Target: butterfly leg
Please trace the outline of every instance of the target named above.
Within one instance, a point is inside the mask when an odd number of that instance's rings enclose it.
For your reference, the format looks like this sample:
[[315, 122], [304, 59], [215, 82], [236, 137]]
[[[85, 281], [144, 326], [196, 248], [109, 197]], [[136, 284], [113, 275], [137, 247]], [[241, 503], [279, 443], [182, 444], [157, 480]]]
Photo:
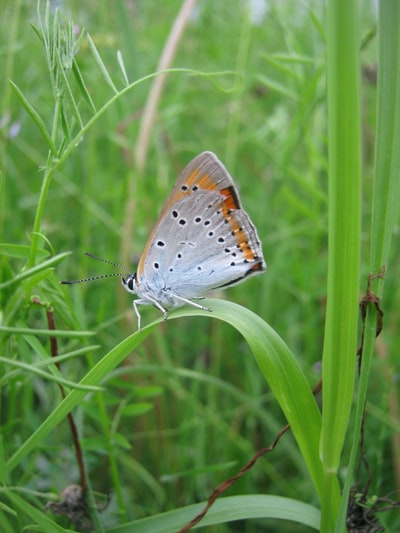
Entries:
[[147, 299], [138, 299], [133, 301], [133, 305], [138, 321], [138, 331], [142, 330], [141, 329], [141, 316], [137, 306], [140, 305], [148, 305], [152, 304], [153, 305], [163, 313], [164, 320], [166, 320], [168, 316], [168, 311], [163, 307], [154, 299], [150, 297], [147, 297]]
[[195, 299], [205, 299], [201, 297], [196, 297], [192, 299], [187, 299], [174, 294], [173, 297], [182, 302], [200, 309], [212, 312], [212, 309], [209, 308], [193, 301]]
[[138, 329], [139, 332], [141, 329], [141, 316], [137, 306], [137, 304], [140, 304], [147, 303], [143, 300], [134, 300], [133, 303], [134, 310], [137, 317]]

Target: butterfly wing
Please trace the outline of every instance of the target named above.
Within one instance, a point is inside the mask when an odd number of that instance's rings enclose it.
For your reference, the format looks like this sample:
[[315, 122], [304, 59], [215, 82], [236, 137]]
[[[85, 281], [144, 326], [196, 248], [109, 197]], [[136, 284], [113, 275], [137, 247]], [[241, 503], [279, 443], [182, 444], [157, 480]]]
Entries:
[[138, 285], [142, 284], [147, 288], [166, 289], [179, 296], [188, 299], [205, 294], [211, 290], [237, 283], [252, 274], [262, 272], [266, 267], [259, 239], [255, 228], [246, 212], [242, 209], [238, 194], [232, 179], [224, 166], [212, 152], [203, 152], [187, 165], [177, 180], [150, 236], [138, 265], [137, 277]]

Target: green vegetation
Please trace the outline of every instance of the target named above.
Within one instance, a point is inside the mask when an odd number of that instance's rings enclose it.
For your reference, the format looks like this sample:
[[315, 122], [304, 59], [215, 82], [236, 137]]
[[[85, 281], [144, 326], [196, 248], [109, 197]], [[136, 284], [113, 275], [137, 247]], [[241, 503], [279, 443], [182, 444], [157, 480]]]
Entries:
[[[349, 0], [312, 1], [258, 2], [268, 10], [257, 14], [243, 1], [197, 2], [75, 2], [33, 2], [4, 0], [0, 8], [2, 72], [0, 99], [0, 229], [0, 347], [1, 424], [0, 429], [0, 529], [6, 533], [27, 530], [46, 532], [93, 529], [97, 532], [177, 531], [201, 512], [217, 485], [236, 474], [261, 449], [270, 446], [287, 421], [292, 428], [217, 500], [200, 524], [210, 531], [343, 532], [349, 497], [379, 511], [379, 500], [400, 489], [398, 390], [399, 360], [397, 269], [400, 265], [397, 238], [400, 172], [400, 37], [397, 26], [400, 10], [398, 0], [381, 1], [379, 23], [372, 7]], [[213, 313], [185, 307], [173, 312], [166, 323], [155, 308], [142, 309], [142, 331], [138, 332], [131, 300], [116, 277], [66, 288], [58, 282], [117, 272], [116, 268], [82, 255], [86, 250], [133, 270], [175, 178], [189, 160], [204, 150], [215, 151], [230, 171], [262, 241], [268, 271], [207, 301]], [[66, 487], [83, 483], [89, 511], [84, 507], [57, 513], [60, 494]], [[390, 509], [376, 515], [388, 532], [400, 529], [399, 510]], [[367, 292], [369, 273], [377, 275], [371, 282], [364, 331], [357, 304]], [[383, 332], [375, 341], [380, 305], [384, 312]], [[363, 333], [364, 345], [360, 376], [356, 353]], [[311, 392], [322, 376], [324, 385], [316, 401]], [[79, 434], [74, 440], [68, 420], [71, 412]], [[183, 10], [196, 3], [191, 16]]]

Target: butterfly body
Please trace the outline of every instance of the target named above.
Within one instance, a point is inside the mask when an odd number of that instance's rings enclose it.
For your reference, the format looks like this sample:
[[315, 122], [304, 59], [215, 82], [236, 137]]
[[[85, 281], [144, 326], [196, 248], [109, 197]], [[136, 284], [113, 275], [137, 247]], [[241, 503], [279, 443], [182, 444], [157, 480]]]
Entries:
[[167, 200], [142, 254], [136, 273], [122, 279], [122, 283], [127, 291], [135, 294], [139, 297], [133, 303], [140, 327], [140, 314], [136, 305], [145, 304], [152, 304], [162, 311], [167, 319], [168, 309], [187, 304], [206, 309], [194, 300], [199, 299], [211, 291], [241, 282], [250, 275], [263, 272], [266, 268], [260, 241], [255, 228], [246, 212], [242, 209], [237, 190], [227, 170], [212, 152], [203, 152], [187, 165], [177, 180]]

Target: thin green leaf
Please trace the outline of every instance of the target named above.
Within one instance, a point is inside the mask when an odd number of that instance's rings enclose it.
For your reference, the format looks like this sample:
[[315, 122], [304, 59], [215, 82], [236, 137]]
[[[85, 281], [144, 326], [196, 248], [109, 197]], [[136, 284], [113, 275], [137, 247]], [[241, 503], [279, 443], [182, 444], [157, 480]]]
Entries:
[[60, 375], [56, 376], [55, 374], [46, 372], [34, 365], [25, 363], [21, 361], [13, 360], [6, 358], [0, 356], [0, 362], [8, 365], [25, 371], [39, 376], [47, 380], [55, 382], [69, 388], [79, 390], [85, 390], [86, 392], [95, 391], [99, 392], [103, 388], [95, 386], [81, 385], [71, 381], [67, 380]]
[[276, 80], [264, 75], [259, 75], [255, 77], [264, 85], [273, 91], [279, 94], [296, 102], [299, 100], [298, 96], [292, 91], [282, 84], [276, 81]]
[[60, 148], [61, 153], [66, 142], [69, 142], [71, 137], [70, 131], [68, 123], [68, 120], [66, 119], [64, 107], [60, 105], [60, 116], [61, 124], [64, 135], [63, 143], [61, 147]]
[[60, 526], [52, 519], [43, 512], [30, 504], [25, 497], [21, 498], [15, 491], [9, 489], [2, 491], [2, 494], [11, 502], [12, 506], [19, 514], [28, 516], [32, 521], [40, 527], [41, 533], [73, 533], [72, 530], [66, 529]]
[[88, 90], [83, 77], [80, 70], [77, 62], [74, 57], [72, 65], [72, 70], [79, 88], [83, 98], [89, 106], [93, 113], [96, 113], [97, 110]]
[[37, 126], [48, 146], [50, 150], [55, 157], [58, 157], [58, 152], [53, 142], [44, 122], [34, 108], [26, 98], [22, 92], [12, 80], [8, 80], [20, 101], [23, 106]]
[[55, 52], [56, 56], [56, 59], [58, 67], [58, 71], [62, 78], [63, 82], [63, 89], [65, 89], [68, 96], [68, 101], [69, 101], [72, 113], [78, 123], [80, 128], [82, 128], [84, 124], [81, 116], [74, 96], [68, 79], [64, 65], [60, 56], [60, 52], [57, 48]]
[[[388, 0], [380, 3], [379, 50], [378, 101], [376, 161], [371, 229], [371, 250], [370, 267], [372, 273], [377, 274], [383, 266], [388, 266], [391, 244], [395, 226], [398, 220], [400, 189], [400, 102], [399, 94], [400, 86], [400, 35], [398, 29], [398, 24], [400, 12], [400, 3], [395, 0]], [[378, 278], [375, 284], [378, 296], [383, 296], [384, 278]]]
[[[269, 495], [241, 495], [218, 499], [199, 524], [201, 528], [212, 525], [228, 523], [232, 521], [268, 518], [295, 522], [319, 531], [319, 510], [312, 506], [292, 499]], [[107, 533], [145, 533], [170, 533], [178, 530], [200, 513], [207, 503], [203, 502], [150, 517], [106, 529]]]
[[329, 224], [328, 247], [328, 274], [327, 303], [323, 358], [323, 418], [321, 442], [322, 459], [328, 472], [337, 472], [352, 403], [355, 372], [355, 356], [357, 348], [357, 337], [361, 227], [361, 140], [359, 62], [358, 5], [356, 0], [341, 1], [329, 0], [327, 10], [328, 92], [329, 172], [328, 219]]
[[152, 398], [160, 396], [163, 392], [163, 388], [159, 386], [135, 386], [134, 389], [134, 394], [135, 398]]
[[[372, 207], [370, 260], [369, 273], [378, 274], [382, 266], [392, 270], [389, 264], [392, 238], [396, 229], [400, 191], [400, 104], [399, 100], [400, 88], [400, 34], [398, 28], [398, 20], [400, 20], [400, 3], [396, 0], [379, 2], [378, 30], [379, 44], [377, 111], [376, 158]], [[352, 446], [348, 469], [343, 490], [343, 495], [336, 533], [340, 533], [343, 529], [346, 519], [347, 507], [353, 476], [359, 456], [359, 446], [361, 431], [374, 352], [378, 317], [375, 305], [371, 303], [367, 310], [364, 330], [361, 372], [356, 411], [351, 439]], [[372, 281], [373, 291], [379, 299], [383, 297], [385, 279], [383, 275]]]
[[122, 55], [119, 49], [117, 52], [117, 58], [120, 69], [126, 86], [130, 85], [129, 84], [129, 80], [126, 71]]
[[[69, 360], [80, 355], [84, 355], [91, 351], [99, 348], [99, 345], [89, 345], [74, 351], [69, 352], [65, 354], [52, 357], [46, 357], [46, 358], [31, 364], [37, 368], [49, 367], [57, 363]], [[7, 372], [7, 373], [1, 381], [10, 380], [17, 374], [20, 374], [20, 370], [12, 370]], [[26, 337], [32, 337], [31, 335]]]
[[327, 304], [324, 336], [323, 365], [321, 456], [325, 471], [325, 482], [322, 501], [321, 532], [332, 532], [337, 522], [340, 502], [331, 498], [337, 482], [336, 474], [338, 470], [352, 405], [356, 364], [359, 285], [361, 227], [361, 148], [360, 93], [360, 61], [359, 56], [360, 42], [358, 29], [359, 9], [357, 0], [329, 0], [327, 4], [327, 72], [329, 161], [328, 216], [328, 261]]
[[132, 446], [125, 436], [120, 433], [114, 433], [112, 437], [113, 442], [117, 447], [125, 450], [129, 450], [132, 449]]
[[39, 39], [43, 44], [43, 36], [41, 32], [37, 26], [33, 23], [30, 23], [31, 28], [32, 28]]
[[137, 403], [126, 405], [121, 409], [121, 415], [124, 416], [138, 416], [143, 414], [146, 413], [154, 408], [153, 404], [144, 402], [140, 402], [142, 403]]
[[[26, 245], [15, 244], [5, 243], [0, 243], [0, 254], [21, 259], [25, 259], [29, 257], [30, 251], [30, 246]], [[38, 257], [42, 260], [49, 256], [49, 250], [38, 249]]]
[[119, 93], [118, 89], [116, 88], [100, 55], [90, 35], [88, 33], [87, 36], [88, 42], [95, 60], [104, 78], [107, 83], [111, 88], [116, 95]]
[[24, 270], [10, 279], [0, 284], [0, 289], [3, 289], [30, 277], [50, 267], [53, 267], [63, 260], [66, 256], [70, 255], [70, 252], [64, 252], [45, 261], [31, 268]]
[[53, 330], [39, 329], [19, 327], [12, 327], [4, 326], [0, 325], [0, 331], [11, 334], [29, 334], [49, 336], [68, 338], [85, 338], [90, 336], [95, 335], [95, 332], [89, 331], [82, 331], [60, 330]]
[[279, 62], [293, 64], [291, 63], [300, 64], [306, 64], [315, 65], [316, 61], [315, 56], [309, 56], [297, 54], [293, 53], [294, 54], [278, 53], [272, 54], [264, 54], [262, 55], [267, 61], [274, 60], [274, 62], [279, 61]]

